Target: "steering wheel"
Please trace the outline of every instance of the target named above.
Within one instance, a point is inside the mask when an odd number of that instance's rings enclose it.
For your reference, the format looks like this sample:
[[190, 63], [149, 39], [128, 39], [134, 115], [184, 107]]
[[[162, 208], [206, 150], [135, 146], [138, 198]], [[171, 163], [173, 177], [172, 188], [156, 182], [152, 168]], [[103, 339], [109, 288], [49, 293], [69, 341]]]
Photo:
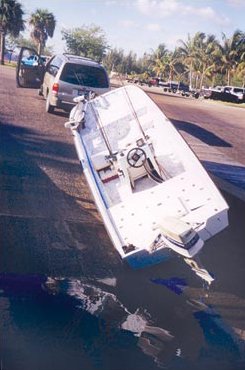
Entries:
[[136, 148], [132, 148], [127, 154], [127, 161], [130, 166], [134, 168], [138, 168], [144, 165], [145, 162], [147, 158], [146, 154], [144, 150], [138, 147]]

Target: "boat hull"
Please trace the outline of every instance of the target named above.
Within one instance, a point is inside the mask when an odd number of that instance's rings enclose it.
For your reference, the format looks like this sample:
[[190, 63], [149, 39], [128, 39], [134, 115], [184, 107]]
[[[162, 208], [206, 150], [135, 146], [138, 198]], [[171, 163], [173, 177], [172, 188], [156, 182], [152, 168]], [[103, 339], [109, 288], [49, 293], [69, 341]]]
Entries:
[[[79, 123], [72, 128], [76, 150], [89, 186], [110, 238], [114, 246], [122, 258], [135, 268], [145, 267], [165, 261], [177, 254], [191, 258], [200, 251], [204, 242], [222, 230], [228, 225], [228, 206], [217, 188], [193, 152], [168, 119], [143, 91], [135, 87], [125, 87], [105, 94], [89, 102], [85, 118], [85, 127], [79, 127]], [[196, 232], [201, 240], [189, 249], [178, 247], [166, 239], [162, 244], [151, 246], [159, 235], [159, 227], [167, 217], [173, 217], [190, 225]], [[143, 151], [145, 157], [139, 167], [137, 162]], [[130, 160], [135, 160], [136, 168], [129, 163], [129, 154], [134, 153]], [[155, 171], [149, 172], [152, 167]], [[142, 133], [144, 127], [146, 134]]]
[[124, 257], [123, 259], [133, 268], [137, 269], [142, 268], [161, 263], [162, 262], [166, 261], [176, 256], [171, 249], [170, 249], [166, 247], [157, 250], [151, 253], [147, 250], [145, 249], [141, 249], [141, 250]]

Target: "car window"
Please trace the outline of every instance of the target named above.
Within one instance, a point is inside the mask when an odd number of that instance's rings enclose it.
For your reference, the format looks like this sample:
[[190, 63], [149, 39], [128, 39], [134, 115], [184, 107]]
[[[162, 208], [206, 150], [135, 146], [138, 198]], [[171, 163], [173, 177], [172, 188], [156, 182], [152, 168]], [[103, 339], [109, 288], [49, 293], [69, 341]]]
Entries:
[[47, 58], [43, 56], [40, 56], [40, 59], [41, 63], [45, 64], [47, 60]]
[[60, 57], [57, 56], [50, 60], [50, 61], [47, 67], [47, 72], [54, 76], [56, 76], [58, 72], [60, 67], [61, 67], [63, 61], [62, 60]]
[[237, 93], [243, 93], [243, 89], [241, 88], [234, 88], [234, 92]]
[[104, 69], [92, 66], [78, 64], [70, 63], [66, 63], [60, 77], [60, 80], [66, 82], [76, 85], [80, 85], [85, 86], [97, 88], [107, 88], [109, 87], [107, 75]]
[[52, 64], [49, 64], [47, 70], [47, 72], [54, 76], [56, 76], [58, 72], [59, 68], [56, 66]]
[[53, 58], [51, 62], [51, 66], [52, 65], [59, 69], [61, 66], [63, 61], [62, 60], [60, 57], [57, 56]]

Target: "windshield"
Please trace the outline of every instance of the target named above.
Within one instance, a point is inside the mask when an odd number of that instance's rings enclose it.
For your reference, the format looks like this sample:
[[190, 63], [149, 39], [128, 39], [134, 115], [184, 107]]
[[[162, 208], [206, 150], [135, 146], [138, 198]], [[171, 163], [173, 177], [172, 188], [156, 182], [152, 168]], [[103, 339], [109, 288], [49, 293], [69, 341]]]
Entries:
[[76, 85], [80, 85], [85, 86], [96, 88], [107, 88], [109, 87], [107, 75], [103, 68], [86, 65], [67, 63], [65, 65], [61, 75], [60, 80]]

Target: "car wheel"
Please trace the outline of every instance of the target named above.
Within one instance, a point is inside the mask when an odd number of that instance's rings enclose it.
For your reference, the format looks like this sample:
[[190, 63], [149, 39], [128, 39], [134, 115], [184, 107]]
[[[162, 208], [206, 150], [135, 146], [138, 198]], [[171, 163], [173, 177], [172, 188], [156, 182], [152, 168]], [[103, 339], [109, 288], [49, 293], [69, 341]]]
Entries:
[[50, 94], [48, 94], [46, 100], [46, 104], [45, 109], [47, 113], [54, 113], [55, 106], [54, 108], [54, 106], [50, 104]]
[[43, 87], [42, 84], [38, 90], [38, 94], [39, 96], [43, 96]]

